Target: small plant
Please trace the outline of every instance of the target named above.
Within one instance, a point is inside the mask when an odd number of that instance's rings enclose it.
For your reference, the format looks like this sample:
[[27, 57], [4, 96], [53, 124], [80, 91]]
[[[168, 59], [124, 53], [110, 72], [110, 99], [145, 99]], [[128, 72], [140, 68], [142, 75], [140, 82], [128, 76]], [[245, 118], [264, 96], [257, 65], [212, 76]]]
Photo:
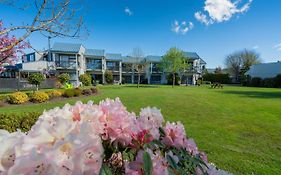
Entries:
[[37, 103], [41, 103], [45, 102], [49, 100], [49, 97], [47, 93], [38, 91], [36, 92], [32, 94], [31, 93], [30, 100], [31, 101]]
[[91, 76], [87, 74], [83, 74], [79, 76], [79, 80], [83, 85], [84, 86], [90, 86], [91, 84]]
[[92, 95], [92, 90], [90, 89], [83, 89], [82, 92], [83, 95], [88, 95], [86, 96]]
[[33, 73], [35, 74], [31, 74], [28, 78], [28, 82], [31, 84], [36, 86], [36, 89], [38, 92], [38, 88], [43, 81], [45, 80], [45, 76], [43, 74], [39, 73]]
[[47, 93], [50, 99], [51, 98], [57, 98], [62, 96], [62, 92], [57, 90], [50, 90], [52, 91], [48, 91]]
[[74, 97], [74, 93], [73, 89], [66, 89], [63, 94], [63, 96], [67, 98]]
[[113, 75], [111, 71], [106, 71], [105, 73], [105, 77], [106, 83], [111, 84], [113, 84]]
[[8, 102], [11, 104], [21, 104], [27, 102], [29, 99], [26, 93], [20, 92], [16, 92], [12, 94], [8, 97]]
[[62, 73], [64, 74], [61, 74], [57, 77], [60, 83], [64, 85], [65, 83], [69, 82], [70, 78], [70, 75], [66, 73]]
[[92, 87], [91, 90], [93, 94], [97, 94], [98, 93], [98, 89], [96, 87]]
[[70, 83], [65, 83], [65, 87], [64, 85], [65, 89], [73, 89], [73, 85]]

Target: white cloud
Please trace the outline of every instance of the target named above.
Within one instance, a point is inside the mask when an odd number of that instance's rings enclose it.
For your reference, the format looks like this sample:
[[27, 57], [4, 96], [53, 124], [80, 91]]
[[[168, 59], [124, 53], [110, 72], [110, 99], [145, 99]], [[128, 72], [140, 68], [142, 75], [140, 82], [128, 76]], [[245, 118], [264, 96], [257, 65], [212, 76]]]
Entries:
[[259, 49], [259, 47], [260, 46], [256, 45], [251, 48], [255, 50]]
[[191, 22], [182, 21], [181, 23], [176, 20], [175, 20], [173, 24], [172, 25], [172, 31], [178, 34], [185, 35], [186, 33], [194, 28], [194, 24]]
[[237, 0], [233, 2], [231, 1], [233, 0], [205, 0], [204, 12], [199, 11], [194, 14], [196, 19], [202, 23], [206, 25], [209, 25], [214, 23], [218, 23], [230, 20], [233, 16], [233, 15], [238, 14], [244, 13], [248, 11], [253, 0], [248, 0], [248, 2], [241, 6], [241, 0]]
[[272, 48], [276, 49], [276, 51], [281, 51], [281, 43], [280, 43], [276, 45]]
[[124, 11], [128, 16], [132, 16], [133, 14], [133, 13], [127, 6]]

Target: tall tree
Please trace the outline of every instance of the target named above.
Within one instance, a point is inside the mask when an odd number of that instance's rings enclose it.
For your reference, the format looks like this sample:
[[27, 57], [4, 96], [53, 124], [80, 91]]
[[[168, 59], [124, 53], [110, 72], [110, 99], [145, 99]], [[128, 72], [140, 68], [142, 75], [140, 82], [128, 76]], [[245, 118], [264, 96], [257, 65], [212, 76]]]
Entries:
[[[68, 37], [75, 38], [80, 36], [82, 29], [83, 25], [83, 21], [82, 16], [80, 16], [78, 12], [80, 4], [73, 1], [75, 0], [23, 0], [19, 1], [15, 0], [0, 0], [0, 5], [8, 5], [25, 10], [29, 8], [35, 9], [35, 13], [32, 20], [25, 22], [21, 25], [11, 26], [7, 28], [2, 28], [0, 31], [0, 38], [4, 36], [11, 35], [16, 33], [21, 35], [15, 38], [9, 42], [5, 42], [0, 48], [0, 54], [8, 52], [18, 46], [22, 43], [27, 40], [30, 35], [35, 32], [41, 32], [42, 34], [46, 34], [59, 37]], [[0, 56], [0, 63], [6, 62], [10, 57], [8, 56]]]
[[163, 71], [167, 73], [171, 73], [173, 76], [173, 88], [175, 85], [176, 73], [177, 73], [184, 69], [185, 65], [186, 67], [184, 52], [176, 48], [171, 48], [163, 57], [161, 61], [161, 67]]
[[142, 50], [140, 49], [142, 48], [134, 48], [131, 56], [132, 58], [132, 66], [133, 70], [137, 73], [138, 77], [137, 84], [137, 86], [139, 89], [140, 81], [141, 74], [145, 73], [147, 68], [149, 64], [145, 58], [144, 59], [144, 54]]
[[248, 50], [246, 49], [241, 51], [235, 52], [229, 55], [225, 58], [225, 64], [231, 74], [234, 75], [236, 83], [237, 82], [241, 82], [241, 77], [243, 77], [245, 73], [249, 70], [252, 65], [260, 63], [261, 61], [259, 54], [254, 51]]

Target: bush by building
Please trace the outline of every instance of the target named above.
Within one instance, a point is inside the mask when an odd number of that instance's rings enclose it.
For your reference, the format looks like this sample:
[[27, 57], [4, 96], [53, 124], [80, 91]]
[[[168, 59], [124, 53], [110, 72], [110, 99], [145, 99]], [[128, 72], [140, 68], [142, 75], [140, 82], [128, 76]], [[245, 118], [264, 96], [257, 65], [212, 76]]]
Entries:
[[113, 84], [113, 75], [111, 71], [105, 71], [105, 79], [106, 83], [111, 84]]
[[277, 75], [276, 77], [272, 78], [267, 78], [263, 79], [259, 77], [252, 77], [254, 78], [248, 77], [247, 81], [248, 82], [244, 85], [254, 87], [259, 87], [276, 88], [281, 88], [281, 75]]
[[10, 104], [21, 104], [27, 102], [29, 99], [26, 93], [20, 92], [16, 92], [8, 96], [8, 99], [7, 99]]
[[[169, 74], [167, 77], [167, 84], [169, 85], [173, 85], [173, 74]], [[179, 85], [180, 83], [180, 76], [179, 78], [178, 74], [176, 74], [175, 79], [175, 85]]]
[[64, 74], [61, 74], [57, 77], [59, 82], [63, 85], [68, 82], [69, 82], [70, 78], [70, 75], [66, 73], [62, 73]]
[[83, 74], [79, 76], [79, 80], [83, 85], [84, 86], [90, 86], [91, 84], [91, 76], [87, 74]]
[[207, 73], [203, 75], [203, 79], [204, 81], [208, 81], [212, 83], [216, 83], [217, 82], [222, 84], [226, 84], [230, 83], [230, 81], [229, 74], [217, 73], [218, 74], [214, 73]]

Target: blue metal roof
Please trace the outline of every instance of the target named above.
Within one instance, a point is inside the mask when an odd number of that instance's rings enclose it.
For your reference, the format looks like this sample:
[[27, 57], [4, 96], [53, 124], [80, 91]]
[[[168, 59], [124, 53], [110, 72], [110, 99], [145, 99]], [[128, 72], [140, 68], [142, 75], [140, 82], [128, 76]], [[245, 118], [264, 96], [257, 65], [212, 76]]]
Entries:
[[184, 54], [187, 58], [194, 59], [200, 59], [200, 58], [197, 53], [193, 52], [184, 52]]
[[77, 53], [79, 52], [82, 45], [81, 44], [65, 43], [54, 43], [53, 48], [52, 46], [51, 51], [56, 52], [64, 52], [73, 53]]
[[162, 56], [149, 55], [147, 56], [146, 57], [147, 61], [156, 62], [160, 62], [162, 58]]
[[106, 57], [106, 59], [110, 60], [114, 60], [121, 61], [122, 59], [122, 55], [120, 54], [107, 53], [105, 57]]
[[88, 56], [92, 56], [101, 57], [105, 56], [105, 50], [97, 49], [86, 49], [85, 51], [85, 55]]

